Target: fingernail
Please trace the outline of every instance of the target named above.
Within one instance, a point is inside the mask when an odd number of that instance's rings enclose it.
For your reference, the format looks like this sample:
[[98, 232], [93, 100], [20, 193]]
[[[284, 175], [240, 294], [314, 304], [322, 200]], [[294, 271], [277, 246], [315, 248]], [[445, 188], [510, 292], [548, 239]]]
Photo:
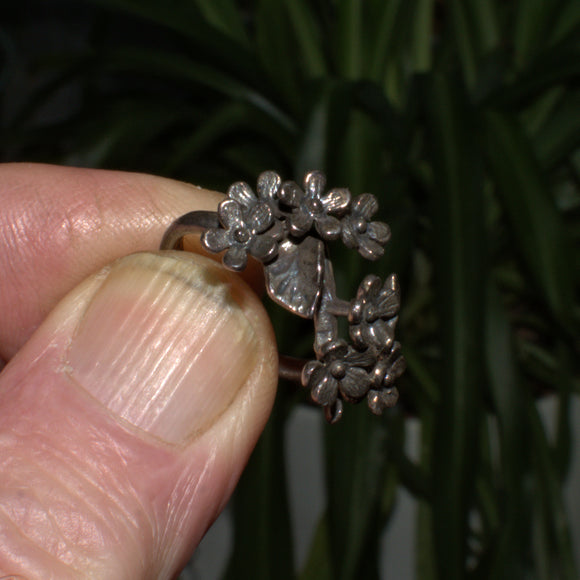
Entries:
[[136, 254], [116, 262], [92, 298], [79, 324], [68, 353], [68, 369], [73, 379], [121, 419], [169, 443], [182, 443], [195, 434], [205, 430], [233, 401], [256, 364], [258, 339], [252, 326], [232, 292], [231, 279], [209, 260], [192, 256], [167, 256], [152, 254]]

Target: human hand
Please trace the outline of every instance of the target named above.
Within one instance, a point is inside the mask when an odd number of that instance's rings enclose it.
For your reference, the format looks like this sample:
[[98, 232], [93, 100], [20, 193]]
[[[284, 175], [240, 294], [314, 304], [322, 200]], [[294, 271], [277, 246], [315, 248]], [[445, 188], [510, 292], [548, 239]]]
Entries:
[[277, 381], [277, 353], [270, 323], [257, 297], [241, 279], [210, 259], [191, 253], [155, 253], [164, 230], [176, 216], [195, 209], [215, 209], [220, 195], [169, 180], [142, 175], [25, 164], [0, 165], [0, 356], [7, 363], [0, 374], [0, 576], [19, 575], [27, 579], [159, 579], [175, 577], [228, 499], [270, 412]]

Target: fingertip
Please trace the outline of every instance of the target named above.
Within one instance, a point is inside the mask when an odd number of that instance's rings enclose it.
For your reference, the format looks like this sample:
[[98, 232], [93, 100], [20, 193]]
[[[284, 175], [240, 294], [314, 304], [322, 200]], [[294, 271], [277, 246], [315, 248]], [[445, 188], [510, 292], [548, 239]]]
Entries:
[[[0, 192], [3, 204], [0, 220], [0, 307], [3, 313], [3, 323], [0, 329], [0, 356], [7, 360], [20, 348], [60, 299], [85, 278], [117, 258], [136, 252], [157, 250], [164, 232], [174, 219], [192, 210], [215, 210], [223, 195], [197, 186], [157, 176], [116, 171], [87, 169], [27, 163], [0, 164]], [[243, 277], [259, 292], [262, 287], [259, 268], [253, 265]], [[193, 250], [199, 252], [200, 248], [194, 243]]]
[[[35, 538], [35, 546], [19, 546], [20, 556], [52, 551], [51, 537], [62, 537], [71, 546], [70, 561], [77, 566], [79, 561], [97, 577], [140, 577], [145, 568], [158, 578], [172, 578], [227, 501], [268, 418], [273, 403], [277, 381], [277, 351], [269, 318], [257, 296], [239, 277], [210, 260], [185, 252], [165, 252], [125, 257], [88, 280], [64, 299], [7, 368], [0, 387], [2, 429], [12, 435], [0, 439], [0, 465], [7, 476], [5, 486], [20, 493], [0, 495], [13, 517], [12, 526]], [[42, 528], [25, 518], [32, 511], [42, 519]], [[30, 556], [35, 569], [44, 565]], [[70, 528], [71, 513], [78, 525]], [[52, 554], [51, 566], [56, 566], [57, 555]], [[56, 501], [60, 507], [56, 515], [52, 507]], [[71, 547], [83, 543], [77, 554]], [[90, 528], [91, 537], [82, 536]]]

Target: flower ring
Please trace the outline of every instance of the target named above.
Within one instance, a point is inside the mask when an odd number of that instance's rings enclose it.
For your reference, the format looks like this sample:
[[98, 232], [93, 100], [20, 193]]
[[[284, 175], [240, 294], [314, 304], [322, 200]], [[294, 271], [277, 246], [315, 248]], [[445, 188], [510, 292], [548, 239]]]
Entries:
[[[386, 223], [371, 220], [378, 210], [378, 202], [373, 195], [365, 193], [353, 199], [347, 188], [326, 189], [326, 178], [321, 171], [310, 171], [304, 178], [302, 188], [294, 181], [283, 181], [277, 173], [268, 170], [259, 176], [255, 192], [246, 182], [236, 182], [228, 188], [227, 197], [219, 204], [217, 212], [197, 211], [186, 214], [177, 219], [166, 232], [161, 243], [161, 249], [181, 249], [184, 235], [200, 231], [202, 244], [209, 252], [223, 252], [222, 261], [227, 268], [237, 271], [244, 270], [251, 255], [263, 264], [267, 291], [271, 299], [291, 312], [314, 321], [314, 359], [309, 362], [280, 356], [280, 376], [300, 383], [309, 390], [312, 401], [322, 407], [329, 422], [334, 423], [342, 417], [344, 402], [357, 403], [365, 398], [372, 413], [379, 415], [397, 403], [399, 395], [395, 383], [405, 370], [405, 361], [395, 335], [400, 307], [400, 292], [396, 276], [392, 274], [383, 282], [375, 275], [365, 276], [351, 302], [337, 298], [332, 266], [327, 249], [328, 242], [341, 240], [346, 247], [357, 250], [364, 259], [374, 260], [381, 258], [391, 231]], [[349, 325], [350, 344], [338, 335], [338, 317], [345, 317]]]

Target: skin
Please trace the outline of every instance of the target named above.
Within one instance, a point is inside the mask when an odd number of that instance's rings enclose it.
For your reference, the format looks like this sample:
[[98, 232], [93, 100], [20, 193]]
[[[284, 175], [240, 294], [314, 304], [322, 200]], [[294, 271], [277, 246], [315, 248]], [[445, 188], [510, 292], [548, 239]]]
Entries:
[[[115, 260], [136, 252], [156, 252], [164, 231], [177, 216], [193, 210], [215, 210], [222, 194], [154, 176], [28, 164], [0, 164], [0, 358], [0, 482], [0, 578], [12, 574], [27, 578], [175, 578], [208, 527], [224, 507], [267, 420], [274, 397], [277, 380], [277, 352], [269, 320], [251, 286], [261, 287], [258, 268], [250, 268], [243, 279], [223, 270], [216, 262], [189, 254], [144, 256], [153, 269], [177, 259], [179, 267], [207, 274], [208, 279], [222, 281], [232, 302], [255, 332], [255, 356], [247, 357], [247, 368], [242, 369], [243, 383], [222, 409], [184, 440], [165, 440], [125, 422], [93, 398], [63, 366], [84, 302], [102, 287], [103, 273], [93, 276]], [[201, 358], [201, 365], [214, 366], [220, 361]], [[143, 343], [143, 357], [148, 356], [149, 343]], [[195, 239], [188, 247], [200, 250]]]

